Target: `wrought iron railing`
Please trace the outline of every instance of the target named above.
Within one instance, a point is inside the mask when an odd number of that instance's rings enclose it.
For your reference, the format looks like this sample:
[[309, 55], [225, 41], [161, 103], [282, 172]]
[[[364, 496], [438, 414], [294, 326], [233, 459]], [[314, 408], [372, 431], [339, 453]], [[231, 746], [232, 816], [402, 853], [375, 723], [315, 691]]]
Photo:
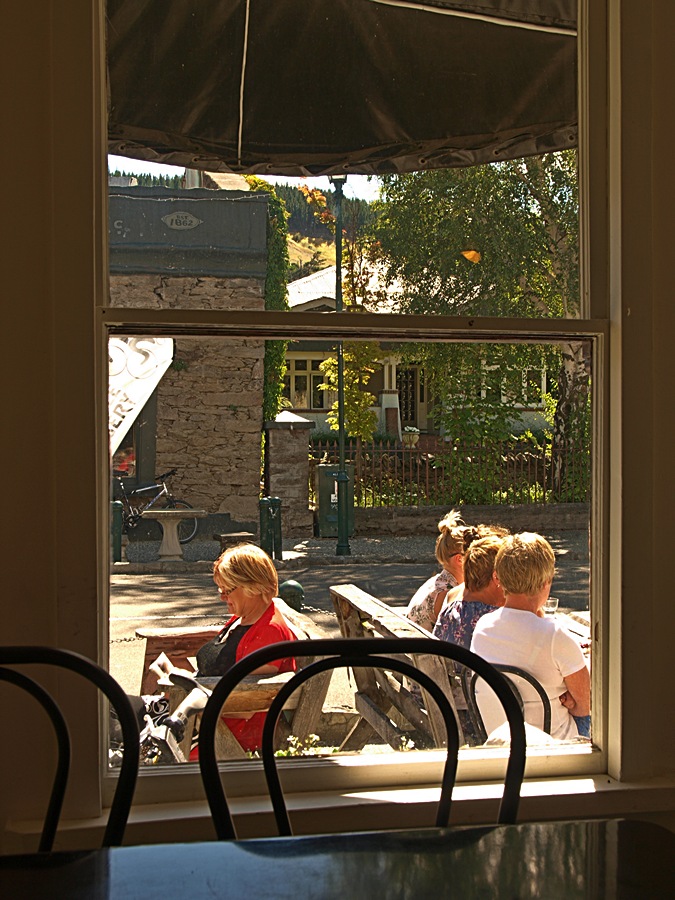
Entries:
[[[588, 447], [567, 444], [561, 448], [548, 441], [535, 444], [519, 441], [473, 445], [454, 445], [423, 434], [418, 444], [406, 447], [398, 441], [360, 442], [348, 439], [345, 446], [345, 460], [354, 464], [354, 502], [357, 507], [427, 506], [469, 504], [539, 504], [588, 501], [590, 494], [590, 455]], [[338, 463], [337, 442], [318, 440], [310, 443], [310, 456], [316, 462]]]

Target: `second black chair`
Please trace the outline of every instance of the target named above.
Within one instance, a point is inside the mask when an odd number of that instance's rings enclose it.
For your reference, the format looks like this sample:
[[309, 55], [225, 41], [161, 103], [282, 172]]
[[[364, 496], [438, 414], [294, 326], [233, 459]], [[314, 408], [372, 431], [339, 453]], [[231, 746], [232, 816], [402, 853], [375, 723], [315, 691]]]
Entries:
[[[541, 702], [542, 712], [542, 730], [550, 736], [551, 730], [551, 706], [549, 698], [540, 682], [529, 673], [522, 669], [514, 666], [497, 664], [493, 664], [495, 669], [507, 677], [508, 683], [514, 692], [524, 716], [525, 708], [525, 698], [523, 694], [523, 683], [530, 685], [532, 697]], [[476, 672], [469, 673], [465, 668], [462, 672], [462, 684], [469, 714], [480, 741], [485, 742], [488, 736], [478, 704], [476, 696], [476, 683], [480, 675]]]
[[69, 777], [71, 750], [69, 731], [62, 713], [53, 697], [34, 679], [19, 671], [4, 667], [12, 665], [49, 665], [73, 671], [91, 682], [104, 693], [117, 712], [123, 736], [124, 753], [103, 839], [103, 847], [121, 844], [133, 798], [139, 763], [139, 730], [137, 718], [124, 691], [111, 675], [91, 660], [77, 653], [50, 647], [32, 646], [0, 646], [0, 680], [15, 685], [30, 694], [43, 708], [52, 722], [57, 740], [57, 763], [39, 845], [39, 851], [50, 851], [53, 846]]
[[476, 672], [492, 687], [502, 704], [511, 730], [510, 750], [498, 823], [515, 823], [524, 771], [526, 746], [523, 716], [518, 702], [503, 677], [486, 661], [462, 647], [446, 642], [421, 637], [368, 640], [364, 639], [332, 639], [285, 642], [262, 648], [239, 661], [216, 685], [202, 715], [199, 737], [199, 765], [218, 839], [235, 839], [236, 835], [219, 773], [215, 750], [215, 731], [223, 704], [240, 680], [256, 669], [277, 659], [293, 656], [322, 657], [297, 673], [281, 690], [271, 705], [264, 726], [262, 742], [263, 764], [279, 833], [286, 836], [292, 833], [278, 774], [274, 746], [274, 732], [277, 720], [290, 694], [313, 675], [338, 667], [375, 667], [397, 672], [417, 681], [437, 703], [444, 719], [447, 735], [447, 750], [436, 820], [438, 826], [448, 825], [452, 794], [458, 762], [459, 733], [453, 707], [434, 681], [401, 656], [429, 654], [452, 660]]

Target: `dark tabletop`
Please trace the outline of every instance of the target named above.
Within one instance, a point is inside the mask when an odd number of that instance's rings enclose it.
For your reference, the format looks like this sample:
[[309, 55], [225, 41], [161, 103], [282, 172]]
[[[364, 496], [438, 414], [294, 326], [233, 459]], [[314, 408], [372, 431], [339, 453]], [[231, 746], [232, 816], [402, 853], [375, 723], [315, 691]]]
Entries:
[[340, 834], [324, 836], [138, 846], [86, 852], [0, 857], [0, 898], [91, 900], [156, 900], [228, 897], [244, 900], [303, 900], [307, 898], [338, 898], [342, 900], [453, 897], [469, 900], [473, 898], [565, 898], [641, 898], [675, 898], [675, 835], [657, 825], [624, 820], [590, 821], [469, 828]]

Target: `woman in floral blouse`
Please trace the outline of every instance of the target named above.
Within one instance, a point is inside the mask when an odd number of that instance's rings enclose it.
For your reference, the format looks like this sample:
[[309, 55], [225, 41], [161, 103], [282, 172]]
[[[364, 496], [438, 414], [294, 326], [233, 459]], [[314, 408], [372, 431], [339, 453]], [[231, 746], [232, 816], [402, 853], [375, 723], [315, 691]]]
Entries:
[[435, 623], [443, 601], [448, 591], [464, 581], [463, 564], [464, 552], [479, 535], [478, 528], [465, 525], [458, 511], [453, 509], [438, 524], [439, 535], [436, 541], [435, 556], [442, 568], [441, 572], [428, 579], [415, 593], [410, 601], [405, 614], [409, 619], [427, 631], [432, 632]]

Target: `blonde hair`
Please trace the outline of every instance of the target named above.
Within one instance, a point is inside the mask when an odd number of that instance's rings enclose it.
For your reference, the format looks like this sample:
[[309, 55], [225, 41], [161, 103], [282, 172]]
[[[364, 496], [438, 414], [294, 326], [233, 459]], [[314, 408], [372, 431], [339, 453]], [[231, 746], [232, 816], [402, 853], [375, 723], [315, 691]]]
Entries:
[[225, 589], [243, 588], [250, 596], [260, 594], [263, 598], [271, 600], [278, 592], [278, 578], [276, 570], [269, 556], [259, 547], [253, 544], [240, 544], [224, 551], [213, 564], [213, 578], [217, 585]]
[[464, 557], [464, 577], [465, 587], [472, 592], [478, 591], [487, 587], [491, 580], [494, 569], [496, 557], [503, 541], [503, 536], [493, 534], [474, 541], [468, 549]]
[[552, 547], [546, 539], [535, 533], [524, 532], [504, 538], [495, 561], [495, 571], [503, 589], [508, 594], [522, 594], [529, 596], [536, 594], [552, 580], [555, 572], [555, 557]]

